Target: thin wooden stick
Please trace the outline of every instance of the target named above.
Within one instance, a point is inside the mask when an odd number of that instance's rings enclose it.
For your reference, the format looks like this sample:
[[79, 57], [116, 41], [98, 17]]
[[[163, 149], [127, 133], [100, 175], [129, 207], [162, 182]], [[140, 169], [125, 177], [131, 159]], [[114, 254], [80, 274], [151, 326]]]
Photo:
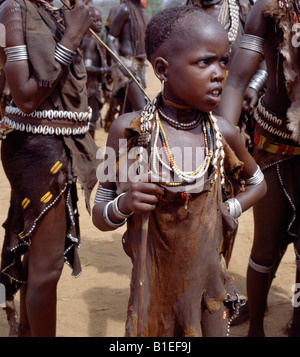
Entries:
[[[150, 102], [150, 98], [147, 94], [144, 89], [140, 84], [136, 78], [128, 68], [121, 60], [103, 40], [90, 28], [89, 29], [89, 30], [93, 36], [97, 39], [100, 44], [105, 47], [108, 52], [113, 56], [115, 60], [119, 62], [126, 71], [138, 86]], [[60, 0], [64, 6], [68, 8], [70, 10], [72, 10], [72, 6], [71, 8], [68, 4], [66, 4], [64, 0]]]
[[140, 235], [140, 239], [138, 247], [138, 257], [137, 255], [139, 266], [138, 289], [138, 310], [137, 333], [137, 337], [143, 337], [143, 331], [144, 309], [144, 296], [145, 288], [146, 266], [147, 240], [148, 236], [148, 230], [149, 216], [150, 215], [146, 214], [142, 216], [142, 222]]
[[[142, 222], [140, 236], [140, 243], [138, 247], [139, 273], [138, 282], [139, 286], [138, 297], [138, 320], [137, 333], [138, 337], [142, 337], [143, 333], [144, 302], [144, 289], [146, 273], [146, 263], [147, 241], [148, 231], [149, 215], [147, 214], [142, 217]], [[89, 27], [89, 30], [102, 46], [104, 46], [107, 50], [113, 57], [117, 61], [118, 61], [131, 77], [142, 91], [150, 102], [150, 98], [132, 73], [120, 59], [111, 49], [110, 47], [106, 45], [98, 35]], [[64, 0], [60, 0], [69, 10], [73, 9], [65, 3]]]
[[0, 119], [2, 119], [4, 115], [3, 114], [2, 108], [0, 103]]
[[90, 28], [89, 29], [89, 30], [93, 35], [100, 43], [102, 45], [103, 45], [114, 58], [114, 59], [118, 61], [130, 76], [138, 86], [150, 102], [150, 98], [147, 94], [144, 89], [140, 84], [136, 78], [129, 69], [121, 60], [111, 49], [109, 46], [107, 46], [105, 42]]

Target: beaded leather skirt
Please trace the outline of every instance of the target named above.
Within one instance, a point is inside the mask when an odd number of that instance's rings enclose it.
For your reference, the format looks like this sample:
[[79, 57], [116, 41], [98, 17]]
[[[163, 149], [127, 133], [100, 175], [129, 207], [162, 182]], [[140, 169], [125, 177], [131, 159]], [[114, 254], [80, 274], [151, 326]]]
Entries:
[[262, 104], [261, 102], [256, 110], [256, 122], [254, 141], [256, 145], [253, 150], [253, 156], [256, 161], [264, 172], [273, 170], [272, 181], [265, 175], [267, 185], [278, 185], [281, 189], [285, 198], [284, 202], [279, 203], [278, 198], [274, 196], [274, 207], [279, 204], [287, 204], [287, 208], [285, 211], [286, 223], [286, 236], [282, 237], [283, 241], [283, 251], [285, 251], [287, 245], [293, 242], [296, 255], [297, 270], [300, 270], [300, 245], [299, 204], [299, 179], [300, 147], [298, 143], [291, 139], [291, 133], [287, 128], [287, 118], [278, 117]]
[[[48, 135], [37, 135], [13, 130], [1, 144], [1, 158], [4, 170], [11, 186], [11, 198], [8, 216], [4, 224], [5, 234], [1, 260], [1, 267], [0, 282], [6, 286], [7, 300], [11, 300], [14, 294], [27, 279], [27, 273], [24, 269], [21, 260], [22, 256], [27, 250], [30, 245], [33, 233], [37, 223], [64, 194], [66, 203], [67, 221], [67, 231], [65, 243], [65, 262], [72, 267], [72, 275], [76, 276], [81, 273], [81, 268], [77, 250], [80, 244], [80, 236], [78, 220], [76, 180], [73, 167], [76, 155], [71, 159], [71, 152], [62, 136]], [[91, 177], [91, 170], [87, 169], [85, 177]], [[85, 165], [81, 162], [82, 168], [82, 172]], [[92, 182], [89, 187], [94, 187]]]

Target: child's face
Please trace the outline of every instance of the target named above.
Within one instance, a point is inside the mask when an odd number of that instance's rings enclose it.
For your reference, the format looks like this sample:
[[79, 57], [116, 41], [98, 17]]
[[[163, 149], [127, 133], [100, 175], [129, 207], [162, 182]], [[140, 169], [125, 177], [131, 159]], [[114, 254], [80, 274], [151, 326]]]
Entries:
[[226, 68], [229, 58], [229, 48], [227, 35], [225, 31], [212, 31], [212, 29], [201, 30], [193, 28], [183, 40], [182, 38], [180, 47], [175, 56], [171, 56], [168, 62], [167, 75], [167, 79], [165, 83], [165, 96], [169, 99], [179, 103], [190, 105], [199, 110], [206, 112], [213, 110], [219, 102], [222, 90], [225, 84]]
[[101, 13], [97, 12], [98, 11], [93, 11], [92, 13], [92, 17], [93, 21], [91, 26], [92, 30], [96, 32], [96, 33], [100, 33], [102, 29], [102, 17]]

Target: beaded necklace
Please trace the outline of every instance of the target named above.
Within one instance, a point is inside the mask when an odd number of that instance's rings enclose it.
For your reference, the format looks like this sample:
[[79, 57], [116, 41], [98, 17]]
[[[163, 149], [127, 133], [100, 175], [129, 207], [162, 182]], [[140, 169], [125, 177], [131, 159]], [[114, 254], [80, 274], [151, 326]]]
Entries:
[[228, 35], [229, 43], [232, 44], [236, 41], [240, 24], [240, 9], [237, 0], [224, 0], [220, 1], [216, 0], [212, 0], [206, 1], [202, 0], [202, 1], [193, 2], [193, 5], [201, 8], [213, 6], [217, 4], [222, 3], [222, 5], [218, 19], [219, 22], [225, 27], [230, 20], [230, 25], [228, 31]]
[[179, 130], [190, 130], [195, 128], [200, 124], [201, 118], [201, 114], [199, 111], [199, 114], [196, 119], [190, 122], [186, 123], [181, 123], [175, 120], [174, 120], [168, 116], [159, 108], [158, 110], [160, 115], [173, 127]]
[[[161, 93], [151, 101], [149, 101], [142, 111], [140, 128], [142, 135], [147, 137], [145, 144], [139, 144], [138, 149], [138, 162], [143, 163], [143, 151], [144, 147], [140, 145], [147, 145], [150, 143], [152, 135], [152, 129], [155, 133], [151, 163], [152, 167], [152, 171], [158, 173], [156, 163], [160, 158], [160, 155], [156, 156], [158, 151], [157, 145], [160, 134], [158, 111], [157, 110], [159, 97], [161, 97]], [[222, 135], [219, 129], [216, 117], [210, 112], [206, 113], [207, 117], [207, 123], [209, 130], [207, 131], [208, 139], [210, 143], [209, 148], [212, 152], [213, 157], [211, 163], [215, 170], [214, 176], [212, 179], [212, 183], [217, 180], [219, 174], [221, 179], [221, 184], [225, 183], [224, 162], [225, 154], [222, 139]], [[184, 184], [180, 182], [176, 184], [178, 185]], [[210, 130], [210, 125], [212, 125], [212, 130]], [[169, 168], [171, 166], [166, 164]], [[156, 123], [156, 129], [154, 128]]]
[[[203, 129], [205, 144], [205, 157], [203, 161], [198, 168], [193, 171], [189, 172], [185, 172], [181, 170], [175, 162], [174, 158], [171, 152], [167, 137], [159, 117], [158, 112], [156, 112], [156, 134], [154, 140], [153, 151], [152, 164], [152, 168], [153, 172], [157, 173], [157, 161], [165, 168], [169, 171], [173, 171], [174, 176], [178, 176], [181, 181], [177, 182], [173, 182], [168, 184], [170, 186], [179, 186], [185, 183], [190, 183], [204, 176], [208, 169], [210, 165], [213, 154], [213, 143], [211, 133], [210, 122], [206, 119], [202, 121], [202, 125]], [[163, 149], [169, 163], [165, 163], [159, 154], [158, 149], [158, 138], [160, 137], [162, 144]]]

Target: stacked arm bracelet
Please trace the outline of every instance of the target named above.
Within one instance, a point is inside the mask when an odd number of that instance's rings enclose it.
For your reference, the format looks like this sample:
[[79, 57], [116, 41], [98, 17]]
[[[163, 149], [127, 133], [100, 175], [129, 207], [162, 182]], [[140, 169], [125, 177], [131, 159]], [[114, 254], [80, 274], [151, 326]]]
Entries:
[[240, 43], [239, 47], [242, 48], [260, 53], [261, 54], [263, 54], [264, 40], [265, 39], [258, 36], [249, 34], [244, 34]]
[[109, 206], [114, 204], [114, 201], [110, 201], [108, 202], [107, 202], [103, 209], [103, 218], [106, 223], [110, 226], [114, 228], [117, 228], [125, 224], [125, 223], [127, 219], [125, 219], [119, 223], [116, 223], [110, 220], [108, 213]]
[[76, 52], [69, 49], [63, 46], [59, 43], [56, 44], [55, 53], [55, 59], [62, 64], [68, 66], [66, 65], [70, 65]]
[[94, 200], [94, 204], [96, 204], [102, 202], [108, 202], [114, 200], [117, 196], [117, 194], [115, 190], [105, 188], [99, 183], [96, 193], [95, 199]]
[[13, 62], [23, 60], [28, 60], [28, 56], [27, 47], [26, 45], [19, 45], [17, 46], [7, 47], [4, 49], [6, 56], [6, 62]]
[[[126, 214], [120, 211], [118, 205], [118, 204], [120, 197], [124, 195], [126, 193], [122, 193], [118, 196], [115, 190], [105, 188], [99, 183], [96, 194], [95, 201], [94, 199], [94, 204], [97, 204], [101, 202], [106, 202], [106, 203], [103, 210], [103, 217], [106, 223], [110, 226], [114, 228], [116, 228], [122, 226], [133, 213], [133, 212]], [[108, 214], [108, 210], [111, 205], [112, 205], [112, 210], [114, 214], [115, 218], [123, 220], [119, 223], [116, 223], [111, 220]]]
[[268, 73], [264, 70], [258, 70], [252, 78], [248, 86], [248, 87], [252, 88], [258, 92], [261, 91], [266, 83], [268, 77]]
[[[28, 60], [28, 56], [27, 47], [26, 45], [20, 45], [18, 46], [7, 47], [4, 49], [6, 56], [6, 62], [13, 62], [23, 60]], [[58, 43], [56, 44], [55, 53], [55, 59], [64, 65], [68, 65], [71, 63], [76, 52], [72, 51]]]

